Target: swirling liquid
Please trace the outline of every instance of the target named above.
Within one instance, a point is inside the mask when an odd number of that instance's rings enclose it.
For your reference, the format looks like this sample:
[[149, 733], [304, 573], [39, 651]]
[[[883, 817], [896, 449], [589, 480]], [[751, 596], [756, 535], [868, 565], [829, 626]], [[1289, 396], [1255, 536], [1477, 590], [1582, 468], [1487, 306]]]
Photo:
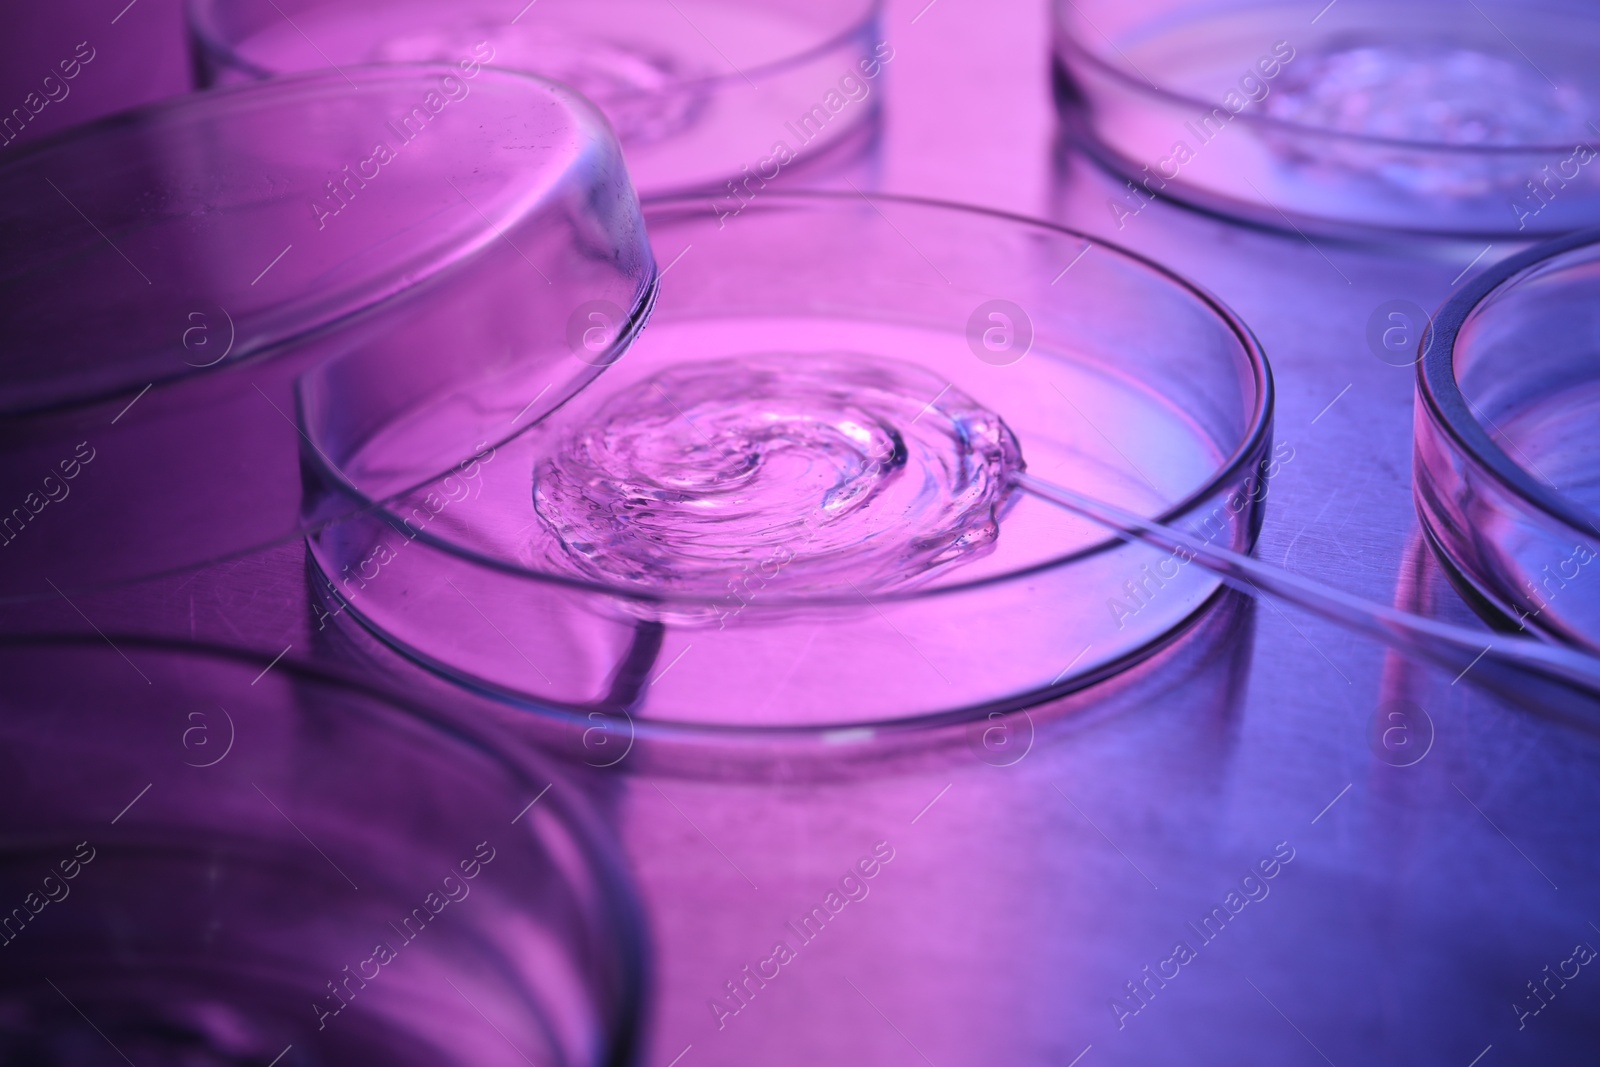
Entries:
[[1276, 92], [1262, 102], [1268, 115], [1318, 128], [1389, 139], [1466, 146], [1560, 145], [1585, 135], [1583, 100], [1574, 89], [1551, 84], [1527, 61], [1466, 48], [1426, 43], [1350, 43], [1301, 56], [1285, 68]]
[[678, 365], [619, 391], [537, 465], [533, 493], [536, 512], [551, 537], [543, 552], [548, 563], [588, 579], [687, 595], [720, 596], [741, 579], [757, 575], [762, 588], [790, 593], [867, 592], [903, 586], [991, 550], [1022, 459], [1017, 440], [1001, 418], [935, 375], [898, 361], [840, 353], [823, 356], [758, 355]]
[[[459, 62], [490, 53], [495, 66], [533, 72], [568, 85], [597, 103], [605, 112], [624, 146], [635, 147], [678, 136], [697, 122], [706, 109], [710, 91], [705, 82], [721, 72], [674, 48], [652, 45], [640, 31], [636, 5], [614, 5], [613, 18], [575, 17], [575, 7], [563, 8], [553, 16], [538, 8], [517, 25], [509, 25], [503, 12], [477, 16], [467, 9], [442, 18], [430, 3], [389, 4], [377, 20], [365, 8], [351, 12], [330, 4], [297, 14], [297, 27], [275, 22], [238, 44], [239, 54], [256, 65], [271, 71], [312, 69], [320, 53], [306, 51], [305, 40], [314, 40], [325, 53], [322, 62], [357, 63]], [[481, 50], [492, 42], [492, 53]]]
[[[1583, 95], [1572, 87], [1553, 84], [1524, 59], [1444, 44], [1351, 41], [1305, 52], [1288, 65], [1261, 109], [1269, 116], [1315, 128], [1388, 140], [1460, 147], [1569, 145], [1589, 141]], [[1470, 197], [1518, 186], [1529, 177], [1525, 160], [1499, 161], [1493, 157], [1443, 156], [1383, 148], [1357, 142], [1330, 141], [1319, 145], [1315, 157], [1307, 155], [1295, 139], [1278, 137], [1279, 147], [1303, 166], [1374, 174], [1415, 193]]]

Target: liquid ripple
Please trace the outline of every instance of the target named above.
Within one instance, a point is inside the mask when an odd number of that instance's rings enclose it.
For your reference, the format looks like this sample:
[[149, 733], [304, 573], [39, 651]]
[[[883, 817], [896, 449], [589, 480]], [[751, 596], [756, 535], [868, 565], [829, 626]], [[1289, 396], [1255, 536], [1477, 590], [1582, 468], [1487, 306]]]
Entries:
[[[1261, 107], [1274, 118], [1341, 133], [1462, 148], [1573, 144], [1587, 140], [1587, 103], [1574, 87], [1553, 85], [1524, 60], [1456, 46], [1426, 42], [1369, 42], [1352, 40], [1308, 52], [1293, 60]], [[1373, 173], [1417, 193], [1472, 197], [1519, 185], [1530, 176], [1526, 159], [1418, 152], [1333, 140], [1318, 144], [1313, 157], [1293, 139], [1268, 135], [1305, 167]]]
[[687, 595], [718, 596], [747, 576], [759, 576], [761, 588], [791, 593], [884, 590], [924, 579], [937, 569], [981, 556], [992, 547], [1022, 459], [1017, 441], [1001, 418], [938, 377], [901, 362], [843, 353], [827, 355], [764, 354], [674, 366], [613, 395], [535, 469], [534, 508], [552, 538], [543, 553], [549, 563], [594, 580]]

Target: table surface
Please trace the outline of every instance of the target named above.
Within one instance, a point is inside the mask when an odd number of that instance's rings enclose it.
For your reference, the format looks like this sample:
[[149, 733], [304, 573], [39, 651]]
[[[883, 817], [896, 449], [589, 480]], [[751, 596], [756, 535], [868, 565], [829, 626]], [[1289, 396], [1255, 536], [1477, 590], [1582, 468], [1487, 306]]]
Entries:
[[[634, 761], [587, 782], [612, 817], [635, 872], [654, 936], [654, 1001], [647, 1064], [870, 1064], [1424, 1064], [1593, 1063], [1600, 1036], [1600, 976], [1569, 973], [1576, 946], [1600, 945], [1600, 752], [1588, 737], [1482, 691], [1293, 609], [1228, 598], [1171, 648], [1109, 683], [1033, 713], [1033, 746], [1010, 767], [984, 765], [962, 743], [894, 754], [830, 772], [807, 766], [758, 775], [651, 773]], [[1359, 248], [1243, 228], [1159, 202], [1119, 225], [1106, 203], [1117, 184], [1056, 140], [1044, 4], [892, 0], [885, 35], [896, 48], [877, 187], [1042, 215], [1150, 256], [1212, 290], [1252, 327], [1268, 352], [1278, 384], [1276, 434], [1296, 455], [1271, 488], [1259, 557], [1372, 599], [1475, 624], [1420, 544], [1410, 487], [1413, 372], [1376, 359], [1364, 340], [1370, 314], [1395, 297], [1432, 307], [1510, 247]], [[327, 651], [307, 605], [302, 549], [294, 545], [187, 579], [78, 601], [102, 628], [142, 625], [299, 656]], [[1377, 741], [1385, 705], [1404, 699], [1426, 710], [1434, 736], [1410, 767]], [[845, 873], [875, 849], [892, 857], [811, 941], [786, 926], [824, 903]], [[11, 614], [6, 629], [73, 626], [74, 614], [58, 603]], [[155, 56], [173, 64], [171, 4], [146, 0]], [[750, 978], [783, 938], [796, 954], [772, 979]], [[138, 71], [146, 96], [182, 83], [182, 71]]]

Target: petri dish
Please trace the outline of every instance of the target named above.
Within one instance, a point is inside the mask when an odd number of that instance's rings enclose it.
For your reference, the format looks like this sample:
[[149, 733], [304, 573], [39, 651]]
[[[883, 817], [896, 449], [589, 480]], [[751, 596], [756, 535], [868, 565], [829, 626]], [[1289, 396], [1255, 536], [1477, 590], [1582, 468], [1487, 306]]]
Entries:
[[[0, 422], [0, 600], [165, 574], [296, 537], [314, 517], [303, 510], [298, 389], [307, 382], [341, 435], [358, 437], [379, 413], [432, 408], [429, 434], [414, 441], [417, 467], [434, 477], [560, 404], [621, 348], [648, 310], [655, 270], [633, 192], [603, 118], [570, 89], [506, 71], [397, 66], [363, 73], [360, 92], [335, 72], [197, 95], [114, 116], [32, 145], [0, 166]], [[567, 341], [570, 320], [597, 301], [616, 309], [610, 339], [578, 361]], [[342, 388], [355, 375], [365, 382], [360, 397]]]
[[1590, 230], [1534, 247], [1488, 270], [1441, 309], [1420, 359], [1415, 424], [1415, 499], [1423, 530], [1455, 585], [1487, 620], [1510, 629], [1525, 629], [1593, 653], [1600, 652], [1600, 464], [1600, 361], [1600, 231]]
[[60, 637], [5, 642], [0, 791], [9, 814], [0, 828], [0, 887], [15, 907], [0, 926], [8, 963], [0, 979], [0, 1049], [9, 1063], [103, 1062], [226, 1064], [621, 1064], [634, 1062], [642, 986], [640, 920], [616, 852], [579, 793], [484, 726], [398, 703], [328, 675], [212, 648], [115, 638], [111, 642]]
[[1120, 223], [1156, 194], [1261, 225], [1343, 236], [1397, 232], [1464, 237], [1539, 239], [1600, 223], [1599, 130], [1600, 76], [1591, 60], [1592, 11], [1587, 5], [1553, 0], [1529, 4], [1490, 0], [1465, 6], [1436, 0], [1398, 5], [1366, 0], [1345, 0], [1325, 6], [1280, 2], [1118, 4], [1105, 0], [1054, 0], [1057, 99], [1071, 135], [1128, 184], [1107, 208]]
[[883, 68], [894, 60], [894, 48], [881, 36], [881, 0], [772, 0], [756, 5], [722, 0], [541, 0], [521, 6], [474, 0], [445, 5], [416, 0], [393, 4], [384, 0], [190, 0], [188, 21], [199, 86], [230, 84], [288, 72], [382, 62], [480, 62], [537, 73], [570, 85], [600, 105], [620, 138], [635, 185], [646, 195], [703, 190], [724, 193], [733, 209], [780, 176], [808, 172], [810, 180], [856, 160], [876, 139]]
[[[1033, 472], [1195, 529], [1216, 542], [1248, 551], [1283, 456], [1270, 453], [1271, 373], [1250, 333], [1216, 301], [1146, 261], [1047, 224], [938, 202], [819, 193], [769, 197], [729, 222], [698, 198], [647, 202], [646, 220], [662, 261], [674, 260], [649, 327], [626, 355], [559, 413], [467, 471], [308, 538], [324, 617], [364, 626], [414, 661], [462, 684], [539, 710], [577, 717], [624, 714], [642, 728], [845, 730], [875, 724], [966, 720], [1078, 688], [1149, 653], [1211, 602], [1219, 587], [1207, 574], [988, 481], [985, 464], [1001, 451]], [[584, 495], [610, 476], [570, 462], [615, 446], [653, 482], [615, 497], [621, 541], [571, 534], [609, 507]], [[377, 434], [360, 451], [329, 453], [339, 468], [381, 479], [388, 449]], [[622, 515], [640, 501], [664, 504], [660, 515]], [[968, 507], [979, 484], [1001, 491]], [[328, 467], [329, 491], [350, 492]]]

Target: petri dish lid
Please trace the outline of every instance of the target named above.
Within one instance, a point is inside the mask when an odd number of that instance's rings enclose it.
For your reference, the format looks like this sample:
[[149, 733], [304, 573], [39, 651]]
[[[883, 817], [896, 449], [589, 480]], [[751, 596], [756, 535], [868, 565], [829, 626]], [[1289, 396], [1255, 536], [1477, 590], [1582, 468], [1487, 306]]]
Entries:
[[[196, 95], [111, 117], [35, 145], [0, 168], [0, 405], [8, 559], [0, 564], [0, 597], [39, 590], [30, 570], [67, 574], [77, 586], [148, 576], [258, 547], [300, 533], [307, 518], [299, 489], [301, 389], [314, 378], [339, 410], [340, 433], [359, 435], [371, 413], [450, 403], [457, 412], [418, 443], [417, 469], [436, 475], [561, 404], [622, 349], [649, 308], [655, 269], [626, 172], [604, 118], [572, 90], [537, 78], [465, 63], [345, 70]], [[569, 320], [596, 303], [614, 310], [603, 343], [576, 350], [568, 342]]]

